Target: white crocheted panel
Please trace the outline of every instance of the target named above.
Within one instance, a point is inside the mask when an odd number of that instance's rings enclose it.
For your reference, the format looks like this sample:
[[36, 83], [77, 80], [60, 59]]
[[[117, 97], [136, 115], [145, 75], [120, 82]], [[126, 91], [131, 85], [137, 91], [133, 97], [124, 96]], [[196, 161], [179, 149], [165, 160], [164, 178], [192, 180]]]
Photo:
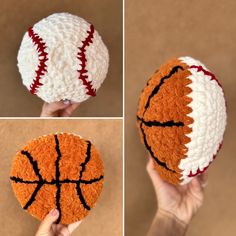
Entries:
[[192, 107], [192, 112], [188, 115], [193, 118], [194, 122], [190, 127], [192, 128], [192, 132], [187, 135], [191, 140], [186, 146], [188, 148], [187, 157], [181, 160], [179, 167], [182, 171], [182, 180], [181, 184], [187, 184], [195, 174], [203, 172], [209, 165], [213, 161], [213, 157], [216, 155], [220, 145], [222, 143], [224, 131], [226, 126], [226, 105], [222, 88], [215, 79], [211, 76], [211, 72], [200, 62], [190, 57], [181, 57], [180, 60], [190, 66], [191, 75], [188, 78], [193, 82], [188, 85], [193, 91], [188, 96], [192, 98], [192, 102], [188, 106]]
[[[29, 31], [25, 33], [18, 54], [18, 67], [22, 77], [23, 83], [30, 91], [38, 96], [46, 102], [53, 102], [67, 99], [74, 102], [81, 102], [96, 94], [96, 92], [103, 82], [107, 74], [109, 62], [109, 56], [108, 51], [97, 31], [93, 27], [93, 26], [83, 19], [77, 16], [72, 15], [68, 13], [56, 13], [36, 23], [32, 28], [33, 32], [30, 37]], [[37, 77], [37, 73], [39, 73], [41, 60], [44, 60], [44, 66], [45, 70], [41, 71], [42, 75]], [[39, 49], [39, 43], [47, 58], [43, 58]], [[40, 84], [34, 87], [36, 78]], [[40, 42], [36, 43], [34, 42], [39, 38]]]

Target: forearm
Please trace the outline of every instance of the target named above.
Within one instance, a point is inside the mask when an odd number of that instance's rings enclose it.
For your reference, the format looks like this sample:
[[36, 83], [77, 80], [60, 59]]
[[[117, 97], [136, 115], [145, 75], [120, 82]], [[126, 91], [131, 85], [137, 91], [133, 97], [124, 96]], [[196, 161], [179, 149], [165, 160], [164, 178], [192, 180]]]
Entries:
[[185, 235], [187, 225], [182, 222], [175, 217], [175, 216], [170, 213], [160, 210], [159, 209], [157, 213], [155, 216], [151, 226], [147, 234], [147, 236], [181, 236]]

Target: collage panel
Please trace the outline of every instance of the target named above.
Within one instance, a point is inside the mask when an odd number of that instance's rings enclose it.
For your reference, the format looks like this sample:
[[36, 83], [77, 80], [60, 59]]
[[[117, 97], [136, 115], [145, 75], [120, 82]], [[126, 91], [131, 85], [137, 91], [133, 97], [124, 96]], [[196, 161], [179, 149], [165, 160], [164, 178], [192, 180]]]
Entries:
[[56, 1], [38, 0], [34, 1], [28, 0], [19, 1], [15, 0], [4, 0], [1, 5], [0, 14], [1, 41], [0, 68], [2, 77], [1, 81], [0, 104], [1, 108], [0, 117], [25, 117], [52, 116], [97, 117], [121, 117], [123, 97], [122, 59], [123, 55], [122, 51], [122, 0], [105, 0], [101, 2], [96, 0], [82, 1]]
[[0, 10], [0, 69], [1, 73], [0, 88], [0, 135], [0, 236], [152, 236], [231, 236], [236, 234], [235, 196], [236, 164], [234, 156], [236, 133], [236, 83], [234, 71], [236, 44], [236, 2], [232, 0], [181, 0], [102, 0], [62, 0], [58, 1], [40, 0], [2, 0]]
[[157, 0], [141, 1], [127, 0], [125, 4], [125, 53], [126, 63], [125, 86], [125, 148], [125, 236], [134, 235], [138, 236], [179, 235], [195, 236], [200, 235], [234, 235], [236, 221], [234, 200], [236, 191], [234, 187], [236, 178], [235, 170], [236, 164], [234, 154], [234, 147], [236, 130], [235, 123], [235, 86], [234, 71], [236, 44], [235, 46], [236, 33], [234, 29], [236, 24], [236, 17], [235, 13], [236, 5], [234, 1], [171, 1]]
[[[12, 120], [0, 120], [0, 132], [3, 138], [1, 142], [1, 163], [0, 182], [1, 194], [0, 215], [1, 235], [50, 235], [43, 233], [48, 221], [55, 216], [47, 215], [51, 209], [58, 208], [59, 216], [52, 229], [51, 235], [68, 235], [67, 226], [69, 231], [74, 229], [73, 235], [113, 235], [118, 236], [122, 235], [122, 224], [123, 210], [122, 206], [123, 186], [122, 172], [123, 166], [122, 156], [123, 152], [123, 138], [122, 127], [123, 123], [121, 119], [53, 120], [12, 119]], [[39, 224], [43, 219], [44, 225], [40, 229]]]

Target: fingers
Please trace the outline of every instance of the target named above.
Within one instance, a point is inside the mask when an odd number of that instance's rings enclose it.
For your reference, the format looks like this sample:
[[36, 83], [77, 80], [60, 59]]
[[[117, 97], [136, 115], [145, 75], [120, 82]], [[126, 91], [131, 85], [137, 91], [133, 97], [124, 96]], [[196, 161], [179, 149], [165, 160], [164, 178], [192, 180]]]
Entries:
[[36, 236], [48, 236], [50, 233], [52, 225], [58, 218], [59, 216], [59, 211], [56, 209], [52, 209], [44, 219], [41, 223], [38, 230], [36, 234]]
[[81, 103], [72, 103], [68, 100], [64, 100], [64, 101], [55, 102], [51, 103], [44, 103], [42, 110], [41, 117], [59, 117], [59, 116], [63, 117], [67, 117], [71, 116], [74, 111], [80, 104]]
[[203, 173], [193, 178], [190, 184], [191, 184], [194, 191], [199, 192], [203, 192], [204, 189], [207, 185], [208, 173], [206, 172]]
[[208, 182], [208, 172], [205, 171], [205, 172], [198, 176], [198, 179], [202, 187], [205, 188], [207, 186]]
[[62, 116], [60, 117], [68, 117], [72, 115], [72, 114], [80, 104], [81, 103], [74, 103], [72, 104], [67, 107], [65, 107], [67, 108], [63, 110], [60, 115]]
[[63, 101], [59, 101], [59, 102], [48, 103], [44, 103], [42, 110], [41, 117], [53, 117], [58, 116], [58, 111], [65, 109], [69, 106], [70, 106], [70, 103], [64, 103]]
[[76, 222], [75, 222], [71, 224], [68, 225], [68, 229], [69, 233], [71, 233], [80, 225], [82, 221], [78, 221]]
[[202, 205], [202, 203], [204, 195], [204, 188], [206, 187], [207, 183], [208, 174], [206, 173], [204, 173], [199, 175], [195, 177], [194, 177], [190, 183], [190, 190], [193, 195], [194, 196], [199, 200]]
[[195, 193], [199, 193], [203, 191], [203, 188], [198, 178], [199, 177], [194, 177], [191, 182], [190, 184], [192, 188], [192, 189]]
[[149, 157], [149, 160], [147, 164], [146, 169], [151, 179], [153, 184], [156, 191], [164, 184], [164, 182], [161, 178], [157, 171], [155, 170], [154, 165], [152, 158]]

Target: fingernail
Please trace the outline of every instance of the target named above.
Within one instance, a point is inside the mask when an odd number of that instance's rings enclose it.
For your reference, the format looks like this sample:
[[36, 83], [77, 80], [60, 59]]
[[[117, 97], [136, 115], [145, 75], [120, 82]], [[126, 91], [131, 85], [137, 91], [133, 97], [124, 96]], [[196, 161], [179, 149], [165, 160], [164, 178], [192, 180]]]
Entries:
[[71, 104], [70, 100], [66, 99], [62, 101], [64, 102], [63, 103], [66, 105], [67, 105]]
[[50, 212], [50, 213], [52, 216], [56, 216], [58, 213], [57, 209], [52, 209]]

